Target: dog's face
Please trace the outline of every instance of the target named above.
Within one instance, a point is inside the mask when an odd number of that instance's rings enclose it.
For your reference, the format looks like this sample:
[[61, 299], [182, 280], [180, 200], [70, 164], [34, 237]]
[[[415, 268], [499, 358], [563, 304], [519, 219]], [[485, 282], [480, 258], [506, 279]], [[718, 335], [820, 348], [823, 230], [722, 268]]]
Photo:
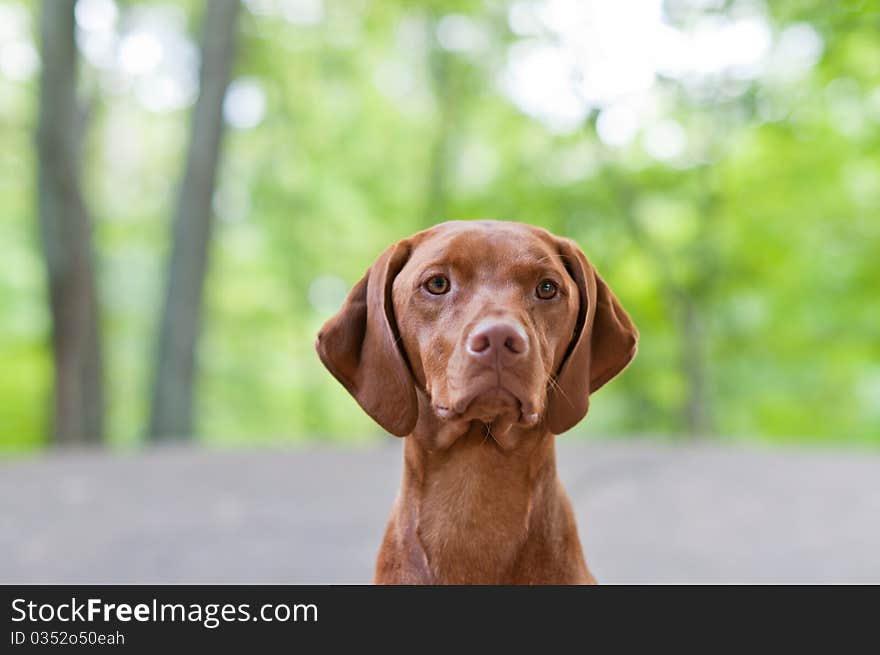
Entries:
[[418, 386], [426, 391], [435, 413], [444, 420], [477, 420], [489, 424], [495, 423], [536, 425], [545, 412], [548, 385], [561, 364], [574, 333], [580, 305], [578, 287], [565, 268], [552, 236], [528, 226], [510, 223], [467, 222], [444, 225], [414, 246], [409, 259], [393, 283], [393, 309], [402, 344]]
[[374, 419], [388, 431], [401, 436], [411, 433], [426, 406], [442, 421], [545, 427], [557, 434], [570, 428], [587, 413], [589, 395], [622, 370], [635, 354], [637, 331], [619, 303], [574, 243], [528, 225], [492, 221], [446, 222], [388, 247], [350, 293], [339, 313], [330, 319], [319, 334], [317, 348], [323, 362]]

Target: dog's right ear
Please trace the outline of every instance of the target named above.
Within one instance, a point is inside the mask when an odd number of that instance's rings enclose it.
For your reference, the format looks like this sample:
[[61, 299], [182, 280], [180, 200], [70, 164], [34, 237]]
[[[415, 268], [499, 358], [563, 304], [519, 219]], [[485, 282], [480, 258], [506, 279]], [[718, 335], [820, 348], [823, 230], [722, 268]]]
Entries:
[[385, 430], [397, 436], [405, 436], [412, 432], [418, 416], [418, 407], [414, 381], [409, 367], [399, 346], [400, 339], [394, 315], [391, 292], [394, 279], [408, 260], [410, 253], [409, 243], [399, 242], [385, 250], [351, 290], [339, 311], [324, 324], [317, 337], [316, 349], [322, 362], [334, 376], [352, 395], [363, 409]]

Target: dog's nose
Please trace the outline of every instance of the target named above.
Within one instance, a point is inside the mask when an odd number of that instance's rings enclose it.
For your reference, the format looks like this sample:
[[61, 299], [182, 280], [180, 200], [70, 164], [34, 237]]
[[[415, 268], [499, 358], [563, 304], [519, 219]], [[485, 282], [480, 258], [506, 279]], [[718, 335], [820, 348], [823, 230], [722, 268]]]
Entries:
[[479, 324], [470, 335], [466, 345], [468, 353], [474, 357], [485, 359], [497, 357], [500, 362], [516, 360], [526, 355], [528, 348], [528, 338], [523, 328], [515, 323], [504, 321], [492, 321]]

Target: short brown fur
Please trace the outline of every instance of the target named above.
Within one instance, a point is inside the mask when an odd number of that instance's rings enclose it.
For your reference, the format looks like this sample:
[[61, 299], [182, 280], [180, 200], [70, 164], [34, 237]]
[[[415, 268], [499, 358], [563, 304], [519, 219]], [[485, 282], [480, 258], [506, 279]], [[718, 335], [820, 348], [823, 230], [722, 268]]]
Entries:
[[[571, 428], [587, 414], [589, 395], [622, 371], [635, 355], [638, 333], [626, 312], [575, 243], [526, 224], [491, 221], [446, 222], [396, 243], [384, 251], [350, 293], [339, 312], [326, 323], [318, 336], [317, 349], [324, 364], [376, 421], [392, 434], [405, 437], [403, 479], [378, 557], [374, 582], [381, 584], [587, 584], [595, 582], [585, 563], [571, 505], [556, 473], [554, 436]], [[449, 283], [448, 291], [434, 294], [426, 282], [439, 276]], [[536, 287], [549, 281], [557, 291], [551, 299], [536, 295]]]

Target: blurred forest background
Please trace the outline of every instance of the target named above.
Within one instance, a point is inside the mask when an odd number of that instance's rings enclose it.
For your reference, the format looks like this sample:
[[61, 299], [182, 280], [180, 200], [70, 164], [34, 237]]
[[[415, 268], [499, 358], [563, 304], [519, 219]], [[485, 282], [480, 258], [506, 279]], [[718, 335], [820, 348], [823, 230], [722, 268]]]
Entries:
[[880, 13], [877, 2], [721, 0], [446, 0], [191, 0], [173, 3], [124, 0], [0, 1], [0, 451], [29, 450], [60, 443], [132, 444], [164, 438], [240, 444], [314, 439], [361, 441], [379, 438], [379, 430], [321, 366], [312, 348], [317, 330], [385, 244], [444, 219], [492, 217], [538, 224], [578, 240], [642, 331], [639, 357], [623, 376], [606, 388], [577, 433], [605, 436], [647, 434], [668, 438], [807, 440], [880, 445]]

